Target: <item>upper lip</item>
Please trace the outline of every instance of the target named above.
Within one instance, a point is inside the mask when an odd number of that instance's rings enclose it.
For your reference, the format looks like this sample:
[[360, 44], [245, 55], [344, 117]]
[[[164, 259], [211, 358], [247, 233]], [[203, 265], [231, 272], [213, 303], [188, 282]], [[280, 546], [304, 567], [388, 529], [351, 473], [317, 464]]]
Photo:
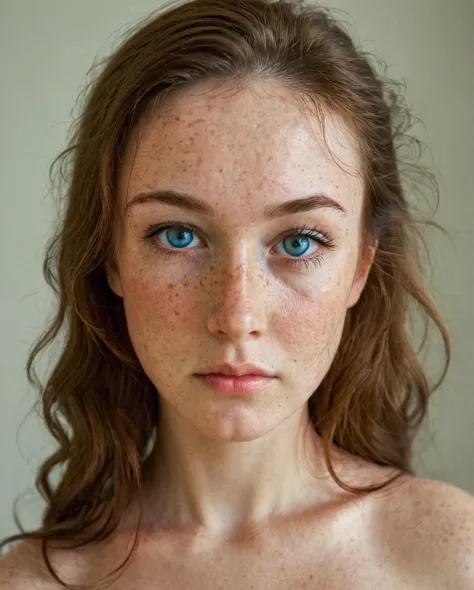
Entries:
[[229, 363], [223, 363], [211, 366], [204, 370], [199, 372], [200, 375], [211, 374], [220, 374], [232, 376], [254, 375], [270, 377], [274, 376], [272, 373], [256, 365], [247, 363], [236, 366]]

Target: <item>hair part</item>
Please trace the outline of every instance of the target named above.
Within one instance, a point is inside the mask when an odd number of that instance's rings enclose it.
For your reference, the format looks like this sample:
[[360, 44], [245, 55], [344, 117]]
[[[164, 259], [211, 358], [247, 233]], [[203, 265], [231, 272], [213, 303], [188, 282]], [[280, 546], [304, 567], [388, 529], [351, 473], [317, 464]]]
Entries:
[[[86, 588], [64, 583], [53, 569], [46, 550], [55, 542], [73, 549], [106, 539], [115, 531], [133, 496], [141, 494], [142, 465], [158, 422], [159, 408], [156, 389], [143, 371], [128, 335], [122, 301], [108, 288], [106, 266], [114, 263], [114, 231], [118, 217], [115, 189], [126, 143], [144, 114], [176, 92], [204, 81], [230, 80], [238, 87], [252, 78], [271, 78], [294, 90], [315, 107], [314, 114], [337, 113], [355, 136], [360, 154], [364, 186], [363, 247], [375, 236], [378, 243], [372, 268], [358, 303], [348, 311], [340, 345], [329, 371], [308, 402], [312, 423], [324, 443], [326, 464], [333, 478], [343, 488], [354, 493], [366, 493], [383, 488], [402, 474], [412, 474], [411, 455], [413, 438], [427, 411], [429, 396], [445, 378], [450, 358], [449, 336], [423, 280], [424, 251], [428, 255], [423, 228], [436, 223], [417, 215], [410, 191], [424, 184], [438, 197], [436, 179], [418, 163], [423, 145], [408, 133], [415, 120], [404, 102], [400, 85], [376, 72], [371, 55], [356, 48], [345, 28], [326, 8], [288, 0], [195, 0], [171, 3], [142, 22], [104, 62], [99, 73], [86, 88], [86, 100], [79, 118], [75, 121], [67, 148], [52, 162], [51, 175], [60, 162], [60, 186], [66, 185], [58, 226], [47, 247], [43, 265], [44, 278], [57, 297], [56, 313], [29, 354], [26, 368], [29, 382], [38, 389], [44, 421], [59, 447], [41, 466], [34, 484], [47, 503], [39, 529], [27, 532], [17, 523], [22, 533], [6, 538], [0, 546], [22, 539], [41, 542], [42, 557], [51, 575], [66, 588]], [[395, 467], [399, 474], [383, 484], [356, 489], [341, 481], [332, 466], [329, 448], [333, 445], [378, 465]], [[442, 337], [446, 357], [441, 377], [431, 385], [415, 350], [408, 323], [414, 313], [424, 321], [425, 331], [420, 350], [427, 344], [427, 326], [434, 325]], [[33, 366], [39, 354], [56, 340], [63, 329], [65, 334], [59, 358], [42, 385]], [[126, 560], [110, 574], [120, 573], [137, 549], [142, 516], [141, 502], [135, 542]], [[403, 172], [416, 174], [412, 188], [402, 183]], [[49, 482], [57, 467], [63, 470], [56, 487]], [[408, 146], [413, 151], [405, 161], [401, 151]], [[139, 390], [142, 403], [134, 403]]]

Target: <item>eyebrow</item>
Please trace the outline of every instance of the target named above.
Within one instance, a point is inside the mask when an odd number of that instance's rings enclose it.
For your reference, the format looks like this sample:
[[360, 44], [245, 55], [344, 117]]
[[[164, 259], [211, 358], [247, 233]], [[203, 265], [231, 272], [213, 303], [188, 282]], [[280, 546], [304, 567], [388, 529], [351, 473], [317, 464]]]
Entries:
[[[186, 193], [173, 190], [154, 190], [156, 191], [141, 192], [134, 196], [127, 204], [125, 208], [125, 213], [129, 214], [133, 208], [139, 205], [147, 203], [156, 202], [182, 208], [194, 212], [210, 216], [216, 216], [217, 212], [213, 207], [198, 197]], [[284, 202], [280, 204], [267, 206], [264, 211], [265, 218], [274, 219], [283, 216], [324, 208], [329, 208], [334, 210], [347, 217], [347, 212], [343, 206], [334, 199], [323, 193], [317, 193], [309, 196]]]

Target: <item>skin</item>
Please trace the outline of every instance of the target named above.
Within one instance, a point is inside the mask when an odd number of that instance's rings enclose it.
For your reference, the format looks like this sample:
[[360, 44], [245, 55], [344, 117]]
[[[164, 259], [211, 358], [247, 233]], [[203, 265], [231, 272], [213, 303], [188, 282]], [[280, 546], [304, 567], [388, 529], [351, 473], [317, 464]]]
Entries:
[[[133, 563], [110, 588], [114, 590], [240, 588], [266, 587], [282, 590], [289, 588], [467, 590], [474, 587], [474, 501], [470, 495], [447, 484], [405, 476], [380, 492], [358, 496], [342, 491], [329, 476], [322, 457], [321, 441], [308, 424], [307, 401], [326, 374], [338, 348], [346, 311], [359, 300], [372, 262], [377, 241], [370, 242], [367, 256], [359, 256], [363, 186], [358, 172], [357, 149], [348, 129], [335, 114], [326, 113], [325, 144], [319, 124], [295, 95], [274, 81], [254, 82], [241, 92], [227, 92], [232, 86], [208, 84], [175, 96], [144, 120], [143, 129], [132, 136], [123, 163], [117, 195], [120, 218], [116, 234], [117, 269], [108, 268], [109, 287], [123, 300], [129, 332], [139, 360], [161, 396], [158, 442], [144, 466], [144, 529]], [[92, 584], [118, 566], [127, 555], [133, 542], [137, 513], [136, 501], [124, 515], [116, 533], [107, 542], [73, 551], [52, 550], [49, 555], [60, 576], [71, 583]], [[250, 397], [229, 397], [207, 388], [193, 375], [213, 362], [254, 362], [276, 373], [269, 387]], [[12, 590], [34, 586], [43, 590], [61, 588], [45, 571], [37, 546], [29, 541], [9, 553], [0, 565], [0, 587]], [[190, 246], [165, 259], [143, 239], [149, 225], [171, 221], [196, 226]], [[384, 482], [395, 472], [333, 449], [333, 464], [340, 478], [354, 487]], [[161, 189], [191, 192], [216, 209], [214, 218], [155, 202], [126, 209], [139, 192]], [[303, 197], [322, 190], [344, 208], [346, 216], [331, 209], [319, 209], [270, 221], [263, 218], [264, 207]], [[302, 224], [331, 237], [332, 249], [311, 242], [306, 256], [324, 254], [320, 265], [292, 265], [291, 237]], [[164, 229], [160, 232], [162, 246], [173, 249]]]
[[[325, 475], [318, 438], [308, 428], [307, 401], [328, 371], [338, 347], [347, 309], [357, 303], [371, 264], [361, 264], [360, 239], [363, 187], [358, 171], [357, 148], [347, 128], [335, 115], [326, 117], [326, 147], [319, 122], [292, 92], [274, 82], [255, 82], [236, 94], [230, 86], [201, 86], [177, 96], [149, 117], [141, 133], [136, 133], [129, 146], [118, 187], [118, 203], [122, 214], [116, 237], [117, 272], [109, 272], [109, 285], [123, 300], [131, 340], [141, 364], [160, 394], [161, 414], [159, 449], [149, 462], [162, 477], [150, 478], [150, 495], [162, 509], [152, 519], [205, 528], [208, 533], [231, 536], [276, 512], [285, 513], [327, 498], [332, 486], [314, 479]], [[224, 361], [257, 363], [277, 375], [267, 388], [249, 397], [233, 397], [212, 391], [193, 375], [211, 364]], [[200, 197], [217, 211], [213, 218], [154, 201], [125, 209], [140, 192], [161, 189], [183, 191]], [[346, 215], [331, 207], [269, 220], [263, 214], [265, 207], [323, 191], [343, 207]], [[172, 221], [197, 226], [181, 250], [162, 229], [153, 242], [179, 253], [166, 259], [144, 239], [149, 225]], [[307, 258], [319, 256], [320, 265], [291, 264], [297, 259], [290, 245], [296, 229], [304, 225], [323, 234], [334, 243], [331, 249], [313, 240], [295, 251]], [[309, 453], [312, 474], [305, 463], [302, 448]]]

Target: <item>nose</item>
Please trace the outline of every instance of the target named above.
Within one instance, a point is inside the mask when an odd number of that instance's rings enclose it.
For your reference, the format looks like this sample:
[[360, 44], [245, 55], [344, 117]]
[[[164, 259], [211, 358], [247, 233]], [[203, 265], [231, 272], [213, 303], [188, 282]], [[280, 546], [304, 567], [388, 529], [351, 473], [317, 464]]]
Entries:
[[239, 252], [238, 255], [226, 258], [211, 282], [214, 286], [210, 293], [210, 305], [208, 319], [208, 329], [217, 336], [226, 338], [234, 343], [261, 337], [266, 330], [267, 322], [264, 272], [260, 263], [253, 254]]

